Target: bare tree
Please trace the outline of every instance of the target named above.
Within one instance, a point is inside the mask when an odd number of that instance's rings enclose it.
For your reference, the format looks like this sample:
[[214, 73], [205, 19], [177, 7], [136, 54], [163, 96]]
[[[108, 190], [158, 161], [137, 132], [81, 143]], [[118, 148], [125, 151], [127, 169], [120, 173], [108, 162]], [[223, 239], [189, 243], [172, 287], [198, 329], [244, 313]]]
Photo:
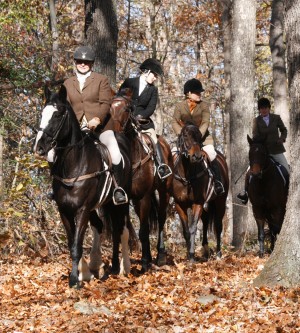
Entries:
[[300, 34], [299, 36], [300, 24], [299, 20], [300, 12], [300, 0], [285, 0], [285, 27], [287, 46], [288, 72], [288, 85], [290, 98], [291, 140], [293, 144], [291, 147], [291, 175], [289, 193], [286, 214], [282, 229], [277, 241], [273, 252], [259, 276], [255, 279], [254, 284], [257, 286], [266, 285], [270, 286], [279, 285], [287, 287], [297, 286], [300, 282], [300, 226], [299, 219], [300, 187], [299, 181], [300, 165], [299, 153], [300, 141], [300, 103], [299, 96], [300, 74], [298, 69], [300, 65]]
[[[272, 0], [272, 12], [270, 30], [270, 38], [269, 42], [272, 56], [273, 66], [273, 83], [274, 105], [275, 113], [280, 114], [283, 121], [289, 132], [289, 122], [288, 101], [287, 82], [286, 65], [285, 56], [284, 31], [284, 0]], [[290, 158], [289, 145], [290, 140], [288, 135], [287, 143], [286, 144], [287, 150], [286, 154], [289, 161]]]
[[[231, 148], [230, 157], [231, 161], [232, 193], [234, 200], [241, 187], [236, 187], [234, 181], [238, 178], [248, 165], [248, 145], [246, 139], [246, 135], [249, 131], [251, 127], [251, 121], [253, 117], [254, 93], [254, 76], [255, 70], [254, 66], [256, 27], [256, 0], [237, 0], [233, 2], [231, 61], [231, 106], [230, 129], [230, 142]], [[248, 208], [234, 203], [233, 208], [233, 245], [239, 248], [243, 244], [243, 240], [247, 233], [248, 213]]]
[[95, 71], [100, 72], [108, 76], [112, 85], [115, 86], [116, 82], [116, 59], [117, 51], [118, 29], [116, 11], [114, 1], [110, 0], [85, 0], [85, 31], [87, 44], [93, 48], [96, 54], [96, 58], [94, 66]]

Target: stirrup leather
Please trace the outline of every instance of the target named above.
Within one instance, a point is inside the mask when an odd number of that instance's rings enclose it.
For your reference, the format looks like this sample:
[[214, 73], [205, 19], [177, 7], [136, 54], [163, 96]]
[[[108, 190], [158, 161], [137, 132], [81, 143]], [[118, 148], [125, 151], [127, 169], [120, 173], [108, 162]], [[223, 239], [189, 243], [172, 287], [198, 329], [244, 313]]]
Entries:
[[[168, 166], [170, 165], [164, 164], [159, 164], [161, 165], [157, 166], [157, 172], [160, 179], [164, 179], [168, 177], [172, 174], [172, 171], [170, 167]], [[163, 176], [162, 177], [159, 171], [160, 171], [161, 168], [164, 172], [165, 170], [165, 175]]]
[[[113, 195], [112, 197], [114, 205], [119, 205], [123, 204], [128, 203], [128, 198], [127, 194], [123, 188], [121, 187], [116, 187], [113, 191]], [[125, 198], [125, 200], [121, 202], [117, 202], [115, 198], [116, 191], [121, 191]]]

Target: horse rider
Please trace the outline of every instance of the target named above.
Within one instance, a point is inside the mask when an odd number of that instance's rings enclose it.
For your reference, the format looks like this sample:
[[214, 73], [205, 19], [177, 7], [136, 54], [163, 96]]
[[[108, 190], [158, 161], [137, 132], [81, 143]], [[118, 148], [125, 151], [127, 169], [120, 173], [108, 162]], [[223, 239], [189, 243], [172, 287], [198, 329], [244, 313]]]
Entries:
[[108, 149], [111, 156], [112, 164], [112, 171], [117, 185], [114, 190], [113, 197], [113, 202], [117, 205], [126, 203], [128, 199], [124, 189], [118, 185], [120, 183], [123, 172], [123, 163], [121, 153], [113, 131], [113, 121], [110, 117], [110, 106], [112, 97], [110, 84], [107, 77], [92, 70], [95, 59], [95, 53], [89, 46], [79, 46], [74, 52], [75, 75], [67, 79], [64, 83], [67, 90], [67, 97], [83, 130], [87, 128], [93, 132]]
[[193, 78], [185, 82], [183, 91], [185, 96], [184, 100], [178, 103], [175, 107], [172, 123], [172, 127], [175, 133], [179, 135], [183, 126], [187, 123], [192, 123], [199, 127], [202, 137], [206, 137], [203, 143], [203, 150], [207, 153], [210, 163], [210, 168], [214, 176], [214, 187], [216, 195], [220, 195], [225, 192], [224, 189], [218, 163], [216, 159], [217, 154], [215, 150], [212, 136], [209, 134], [208, 130], [210, 122], [210, 116], [209, 105], [201, 99], [201, 94], [204, 90], [200, 81], [195, 78]]
[[[258, 107], [259, 115], [253, 120], [252, 133], [253, 138], [262, 138], [270, 156], [278, 163], [283, 166], [286, 170], [289, 175], [289, 171], [290, 172], [288, 163], [284, 154], [285, 150], [283, 143], [286, 141], [287, 135], [287, 129], [284, 124], [280, 116], [281, 115], [272, 114], [270, 113], [271, 109], [271, 104], [268, 98], [263, 97], [258, 100]], [[243, 204], [247, 204], [248, 200], [248, 187], [250, 178], [249, 169], [246, 174], [245, 181], [245, 189], [236, 196]]]
[[133, 114], [138, 123], [142, 133], [148, 134], [152, 140], [155, 146], [155, 160], [159, 177], [163, 179], [173, 174], [170, 168], [167, 164], [163, 163], [164, 159], [161, 147], [156, 134], [154, 124], [150, 117], [155, 111], [158, 99], [158, 89], [154, 84], [158, 77], [163, 76], [163, 68], [160, 62], [154, 58], [147, 58], [140, 66], [141, 73], [138, 77], [130, 78], [126, 78], [120, 87], [119, 91], [128, 87], [132, 92]]

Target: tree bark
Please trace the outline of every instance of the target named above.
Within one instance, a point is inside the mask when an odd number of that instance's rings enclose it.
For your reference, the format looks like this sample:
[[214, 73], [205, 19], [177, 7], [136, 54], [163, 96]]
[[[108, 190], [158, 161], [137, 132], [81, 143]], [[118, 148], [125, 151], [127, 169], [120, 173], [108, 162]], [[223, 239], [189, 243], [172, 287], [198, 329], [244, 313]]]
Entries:
[[[283, 121], [289, 132], [290, 131], [289, 124], [288, 99], [287, 84], [286, 63], [285, 59], [284, 30], [284, 0], [273, 0], [272, 5], [272, 12], [270, 30], [270, 40], [269, 42], [272, 56], [273, 66], [273, 85], [274, 103], [274, 107], [275, 113], [280, 115]], [[290, 143], [289, 134], [285, 146], [287, 151], [286, 154], [288, 161], [290, 160], [290, 153], [289, 149]]]
[[254, 76], [255, 70], [254, 66], [256, 27], [256, 0], [237, 0], [233, 2], [232, 35], [231, 62], [231, 108], [230, 131], [230, 139], [231, 151], [230, 155], [231, 163], [232, 191], [233, 201], [233, 245], [237, 248], [241, 248], [249, 229], [248, 222], [248, 211], [247, 206], [243, 206], [238, 203], [236, 197], [238, 193], [244, 186], [244, 181], [239, 181], [239, 186], [235, 186], [235, 182], [245, 170], [248, 164], [248, 146], [246, 138], [247, 133], [251, 133], [251, 125], [254, 114]]
[[50, 20], [51, 25], [52, 43], [52, 56], [51, 67], [51, 71], [53, 74], [53, 78], [55, 78], [55, 74], [57, 70], [59, 59], [59, 42], [58, 35], [57, 20], [55, 6], [55, 1], [53, 0], [49, 0]]
[[300, 83], [300, 74], [299, 70], [300, 62], [300, 23], [299, 19], [300, 15], [300, 0], [285, 0], [285, 29], [287, 45], [288, 73], [288, 82], [290, 102], [291, 134], [291, 141], [293, 144], [291, 147], [291, 173], [289, 193], [286, 214], [282, 229], [278, 238], [273, 252], [260, 274], [254, 281], [254, 286], [259, 286], [266, 285], [271, 286], [278, 285], [286, 287], [298, 286], [300, 282], [300, 233], [299, 212], [298, 208], [300, 205], [300, 185], [299, 181], [300, 171], [300, 161], [299, 157], [300, 153], [300, 93], [299, 89]]
[[109, 77], [112, 87], [115, 88], [116, 80], [116, 64], [117, 48], [118, 32], [117, 17], [114, 2], [111, 0], [85, 0], [85, 31], [87, 44], [93, 48], [96, 54], [96, 57], [94, 65], [94, 70], [103, 74]]
[[[223, 121], [224, 125], [224, 142], [230, 143], [230, 93], [231, 61], [231, 46], [232, 24], [232, 0], [219, 0], [219, 2], [222, 7], [222, 22], [223, 44], [224, 66], [224, 96], [225, 94], [224, 119]], [[233, 217], [232, 204], [232, 194], [231, 189], [228, 194], [228, 199], [229, 203], [227, 213], [227, 218], [224, 222], [224, 230], [223, 241], [228, 244], [232, 243], [233, 226], [232, 215]], [[228, 165], [231, 166], [230, 155], [230, 145], [225, 144], [224, 151]], [[229, 176], [230, 184], [232, 183], [231, 176], [231, 170], [229, 167]]]

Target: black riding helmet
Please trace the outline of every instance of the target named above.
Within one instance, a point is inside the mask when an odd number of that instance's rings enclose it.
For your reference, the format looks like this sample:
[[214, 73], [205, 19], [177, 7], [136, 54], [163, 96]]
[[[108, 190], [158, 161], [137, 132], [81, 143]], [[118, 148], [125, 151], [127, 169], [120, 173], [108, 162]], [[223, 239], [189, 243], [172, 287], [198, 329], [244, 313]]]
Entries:
[[268, 99], [264, 97], [262, 99], [261, 97], [258, 101], [258, 109], [269, 107], [267, 108], [271, 108], [271, 104], [269, 100], [270, 99]]
[[188, 80], [184, 85], [184, 94], [187, 94], [188, 92], [195, 93], [200, 93], [204, 91], [204, 90], [201, 83], [198, 79], [193, 78], [193, 79]]
[[154, 73], [158, 75], [163, 76], [164, 75], [163, 68], [161, 64], [157, 59], [153, 58], [149, 58], [145, 60], [140, 66], [141, 71], [149, 70]]
[[82, 60], [94, 62], [95, 60], [95, 54], [93, 50], [90, 47], [86, 46], [81, 46], [77, 48], [76, 49], [74, 52], [74, 60]]

